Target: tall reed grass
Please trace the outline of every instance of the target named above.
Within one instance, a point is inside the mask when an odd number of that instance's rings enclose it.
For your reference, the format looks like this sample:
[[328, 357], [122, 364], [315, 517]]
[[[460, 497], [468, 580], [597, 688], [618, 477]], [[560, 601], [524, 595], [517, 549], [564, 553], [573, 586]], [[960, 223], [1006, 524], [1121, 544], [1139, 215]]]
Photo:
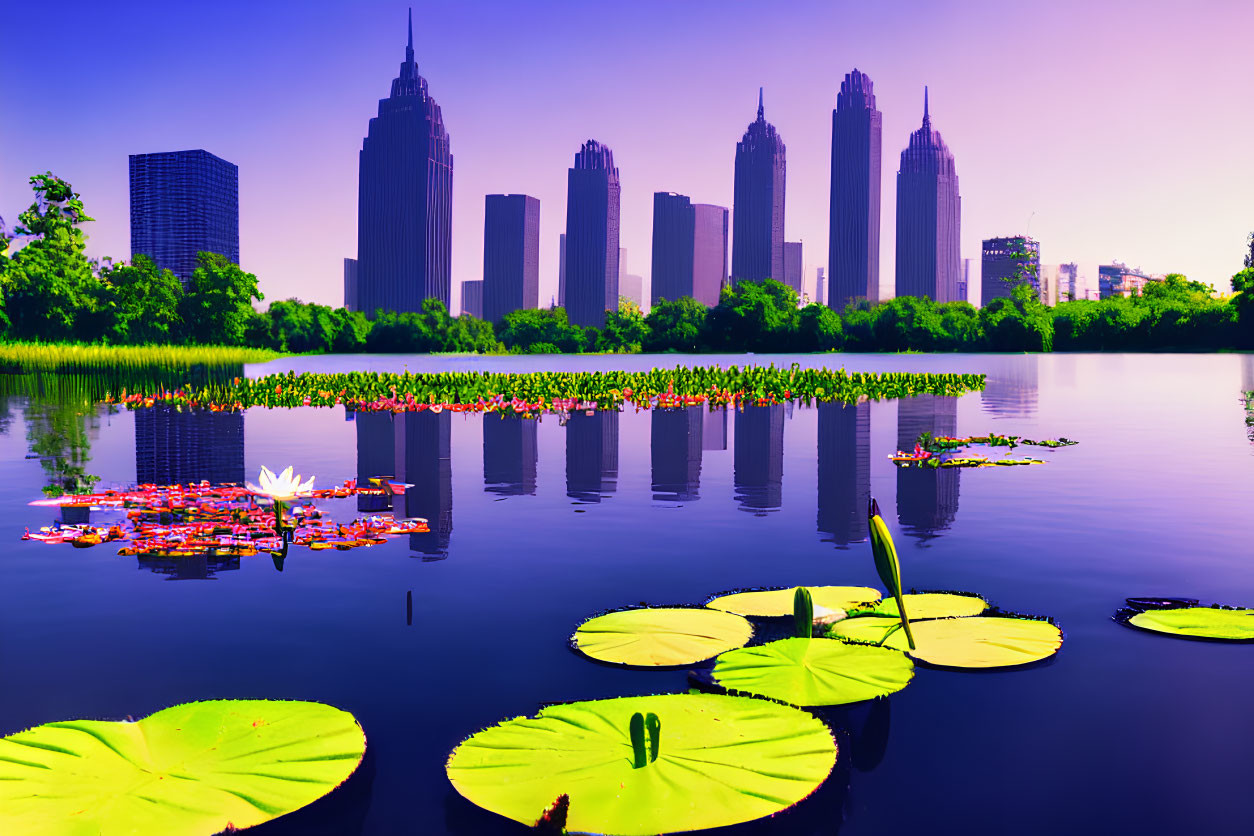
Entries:
[[195, 367], [232, 366], [269, 361], [283, 355], [264, 349], [216, 346], [112, 346], [64, 343], [12, 343], [0, 343], [0, 372], [13, 373], [55, 372], [62, 373], [120, 372], [146, 370], [181, 370]]

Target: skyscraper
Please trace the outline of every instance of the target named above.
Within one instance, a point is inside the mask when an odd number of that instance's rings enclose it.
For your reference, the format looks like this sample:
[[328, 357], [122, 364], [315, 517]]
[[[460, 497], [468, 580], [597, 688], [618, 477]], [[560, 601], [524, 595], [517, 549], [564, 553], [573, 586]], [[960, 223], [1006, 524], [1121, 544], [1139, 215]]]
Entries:
[[784, 281], [785, 182], [785, 146], [774, 126], [765, 121], [762, 93], [760, 88], [757, 116], [736, 147], [733, 214], [732, 281], [746, 280], [761, 281], [769, 278]]
[[567, 254], [566, 247], [566, 234], [562, 232], [559, 236], [559, 263], [558, 294], [557, 303], [559, 307], [565, 307], [566, 273], [566, 258]]
[[569, 169], [566, 232], [566, 289], [564, 302], [570, 323], [582, 326], [604, 327], [605, 312], [618, 309], [619, 278], [620, 188], [618, 170], [614, 165], [612, 151], [595, 140], [588, 140], [576, 155], [573, 167]]
[[800, 296], [803, 292], [802, 282], [803, 278], [803, 242], [785, 242], [785, 265], [783, 278], [779, 280], [793, 289]]
[[981, 305], [986, 307], [994, 298], [1010, 296], [1015, 285], [1022, 283], [1030, 284], [1039, 299], [1041, 292], [1040, 243], [1026, 236], [1012, 236], [982, 240], [981, 278]]
[[181, 151], [129, 155], [131, 254], [150, 256], [158, 268], [170, 270], [186, 284], [194, 273], [198, 252], [217, 253], [238, 264], [239, 260], [238, 167], [203, 150]]
[[659, 192], [654, 195], [651, 301], [654, 306], [662, 299], [672, 301], [688, 295], [710, 308], [715, 305], [727, 276], [728, 210], [724, 207], [705, 204], [692, 204], [687, 196], [671, 193]]
[[877, 110], [872, 81], [856, 68], [842, 81], [832, 119], [831, 174], [827, 305], [841, 311], [850, 300], [862, 297], [875, 304], [880, 298], [879, 275], [881, 198], [882, 114]]
[[343, 306], [350, 311], [359, 310], [358, 300], [357, 259], [345, 258], [344, 263], [343, 294]]
[[461, 314], [483, 319], [484, 297], [484, 280], [468, 280], [461, 283]]
[[927, 297], [941, 303], [957, 300], [960, 278], [960, 205], [959, 184], [953, 157], [938, 131], [932, 130], [926, 88], [922, 127], [911, 135], [908, 146], [902, 153], [897, 182], [896, 296]]
[[453, 160], [439, 105], [430, 97], [426, 80], [420, 76], [414, 58], [411, 11], [406, 55], [388, 98], [379, 101], [378, 116], [371, 119], [359, 158], [358, 273], [358, 309], [372, 316], [376, 310], [420, 311], [423, 300], [436, 297], [448, 307], [451, 303], [451, 208]]
[[539, 307], [538, 271], [539, 267], [539, 200], [531, 196], [519, 195], [487, 195], [485, 202], [483, 319], [499, 323], [510, 311]]

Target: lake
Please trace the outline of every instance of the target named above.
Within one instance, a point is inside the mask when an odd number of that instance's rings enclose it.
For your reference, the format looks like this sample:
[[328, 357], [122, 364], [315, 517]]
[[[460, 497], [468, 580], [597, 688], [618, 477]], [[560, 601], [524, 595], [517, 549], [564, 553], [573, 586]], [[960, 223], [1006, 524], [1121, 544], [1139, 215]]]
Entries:
[[[349, 552], [294, 550], [280, 574], [268, 557], [160, 562], [119, 556], [110, 545], [81, 550], [21, 541], [21, 531], [54, 521], [56, 509], [27, 507], [45, 482], [40, 460], [28, 459], [31, 431], [48, 431], [48, 421], [20, 397], [6, 399], [0, 436], [7, 477], [0, 486], [0, 524], [9, 544], [0, 561], [0, 735], [58, 719], [139, 717], [176, 703], [209, 698], [278, 698], [326, 701], [355, 713], [370, 743], [360, 774], [302, 818], [258, 828], [259, 833], [516, 835], [527, 830], [461, 800], [444, 776], [445, 757], [463, 738], [506, 717], [534, 713], [543, 703], [684, 690], [686, 672], [623, 670], [593, 663], [569, 650], [566, 639], [588, 615], [626, 605], [700, 603], [717, 593], [745, 587], [835, 584], [879, 586], [865, 530], [865, 499], [876, 496], [897, 542], [906, 587], [974, 591], [1006, 610], [1054, 616], [1066, 635], [1061, 652], [1048, 663], [1022, 670], [978, 673], [920, 669], [910, 687], [886, 700], [824, 715], [841, 726], [839, 767], [816, 795], [780, 817], [717, 831], [721, 834], [1086, 833], [1247, 832], [1254, 813], [1249, 794], [1254, 647], [1158, 637], [1116, 625], [1110, 617], [1127, 596], [1162, 595], [1254, 606], [1254, 447], [1241, 392], [1254, 389], [1254, 355], [953, 355], [446, 357], [300, 357], [247, 368], [250, 377], [275, 371], [640, 369], [684, 363], [842, 365], [848, 370], [988, 373], [983, 393], [862, 404], [576, 414], [567, 422], [442, 413], [347, 415], [342, 409], [250, 410], [246, 414], [100, 411], [88, 417], [92, 472], [107, 486], [143, 481], [238, 480], [290, 464], [324, 488], [351, 478], [390, 474], [414, 485], [394, 510], [430, 519], [431, 532]], [[898, 471], [887, 457], [922, 433], [1075, 438], [1075, 448], [1015, 451], [1048, 459], [1038, 467]], [[352, 519], [365, 497], [321, 502], [336, 518]]]

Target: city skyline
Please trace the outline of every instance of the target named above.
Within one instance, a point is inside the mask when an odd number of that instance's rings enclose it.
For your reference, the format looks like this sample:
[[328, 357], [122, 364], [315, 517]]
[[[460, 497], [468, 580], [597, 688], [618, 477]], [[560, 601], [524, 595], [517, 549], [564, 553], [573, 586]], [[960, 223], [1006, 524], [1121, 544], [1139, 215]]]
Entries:
[[[1182, 5], [1146, 20], [1115, 3], [1099, 9], [1064, 3], [1031, 12], [978, 3], [956, 9], [903, 4], [890, 9], [795, 7], [765, 27], [728, 17], [717, 22], [718, 41], [761, 44], [760, 58], [704, 47], [687, 52], [676, 47], [701, 40], [710, 9], [680, 9], [666, 32], [655, 29], [656, 9], [646, 3], [624, 10], [615, 43], [644, 36], [644, 53], [659, 64], [639, 70], [640, 52], [609, 55], [592, 47], [594, 26], [574, 20], [560, 4], [522, 12], [415, 8], [416, 60], [436, 91], [459, 152], [453, 216], [453, 283], [480, 277], [484, 194], [509, 191], [537, 195], [546, 206], [541, 232], [541, 303], [556, 293], [556, 235], [565, 216], [563, 173], [572, 144], [594, 135], [613, 147], [624, 178], [623, 241], [647, 269], [653, 191], [675, 191], [729, 206], [734, 142], [744, 126], [744, 92], [763, 84], [771, 98], [772, 121], [788, 139], [794, 182], [787, 195], [788, 239], [807, 241], [807, 274], [826, 262], [830, 116], [841, 76], [855, 65], [872, 76], [890, 156], [917, 123], [917, 90], [929, 83], [933, 110], [962, 166], [964, 210], [962, 255], [970, 258], [986, 236], [1024, 230], [1045, 244], [1054, 260], [1079, 263], [1085, 276], [1116, 259], [1159, 273], [1176, 270], [1221, 286], [1239, 264], [1240, 244], [1250, 225], [1244, 197], [1254, 186], [1254, 174], [1232, 165], [1249, 130], [1236, 103], [1247, 100], [1254, 61], [1241, 53], [1239, 32], [1254, 13], [1219, 3]], [[242, 266], [258, 274], [268, 301], [293, 296], [338, 303], [344, 257], [354, 255], [356, 152], [382, 80], [394, 76], [405, 6], [379, 3], [327, 26], [325, 16], [293, 17], [276, 9], [220, 4], [248, 24], [213, 36], [185, 29], [186, 12], [153, 9], [134, 16], [71, 1], [58, 16], [58, 31], [82, 47], [77, 57], [93, 67], [92, 78], [57, 98], [19, 97], [0, 131], [0, 212], [10, 223], [29, 202], [28, 176], [49, 169], [72, 181], [99, 222], [89, 225], [89, 253], [122, 258], [128, 250], [125, 157], [157, 148], [201, 148], [240, 165]], [[0, 69], [17, 78], [37, 55], [19, 34], [46, 14], [26, 10], [0, 43]], [[152, 50], [122, 57], [106, 43], [140, 18]], [[883, 197], [881, 277], [894, 275], [892, 181]], [[90, 136], [36, 130], [69, 107], [93, 128]], [[1032, 131], [993, 115], [1030, 91]], [[1169, 101], [1186, 99], [1205, 119], [1170, 119]], [[805, 58], [820, 42], [833, 60], [815, 68]], [[480, 40], [501, 59], [487, 63], [466, 45]], [[1170, 67], [1137, 58], [1153, 50], [1174, 55]], [[232, 62], [205, 62], [210, 45], [234, 56]], [[583, 61], [602, 64], [594, 79], [577, 73]], [[1097, 206], [1114, 195], [1126, 210], [1115, 214]], [[994, 35], [1013, 29], [1028, 39], [999, 41]], [[1033, 50], [1049, 59], [1025, 63], [1018, 56]], [[981, 50], [953, 50], [954, 41], [981, 44]], [[1145, 125], [1133, 143], [1123, 125]], [[1208, 153], [1183, 156], [1178, 149], [1197, 146]], [[296, 210], [274, 211], [275, 195]], [[659, 133], [651, 113], [669, 125]]]

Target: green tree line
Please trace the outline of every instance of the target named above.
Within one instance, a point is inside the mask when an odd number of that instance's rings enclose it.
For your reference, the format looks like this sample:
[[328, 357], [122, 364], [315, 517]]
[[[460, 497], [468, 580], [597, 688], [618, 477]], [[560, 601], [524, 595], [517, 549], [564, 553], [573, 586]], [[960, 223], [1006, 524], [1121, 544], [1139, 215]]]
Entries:
[[796, 292], [778, 281], [740, 282], [723, 290], [719, 304], [710, 309], [688, 297], [660, 302], [646, 315], [629, 303], [607, 314], [602, 328], [574, 326], [562, 308], [517, 310], [495, 325], [467, 315], [453, 317], [441, 301], [428, 298], [419, 313], [379, 312], [373, 320], [358, 312], [292, 300], [272, 302], [263, 313], [253, 305], [263, 300], [256, 277], [219, 255], [203, 252], [187, 285], [143, 255], [124, 265], [87, 259], [81, 224], [89, 220], [79, 196], [68, 183], [49, 173], [30, 178], [36, 199], [9, 234], [0, 227], [0, 326], [4, 340], [122, 344], [208, 344], [248, 346], [294, 352], [429, 352], [534, 353], [621, 352], [1012, 351], [1120, 351], [1254, 349], [1254, 235], [1244, 268], [1233, 277], [1233, 295], [1218, 298], [1210, 286], [1174, 273], [1129, 297], [1064, 302], [1052, 308], [1040, 303], [1026, 281], [979, 310], [965, 302], [937, 303], [925, 298], [903, 297], [874, 305], [858, 301], [840, 312], [813, 303], [800, 308]]

